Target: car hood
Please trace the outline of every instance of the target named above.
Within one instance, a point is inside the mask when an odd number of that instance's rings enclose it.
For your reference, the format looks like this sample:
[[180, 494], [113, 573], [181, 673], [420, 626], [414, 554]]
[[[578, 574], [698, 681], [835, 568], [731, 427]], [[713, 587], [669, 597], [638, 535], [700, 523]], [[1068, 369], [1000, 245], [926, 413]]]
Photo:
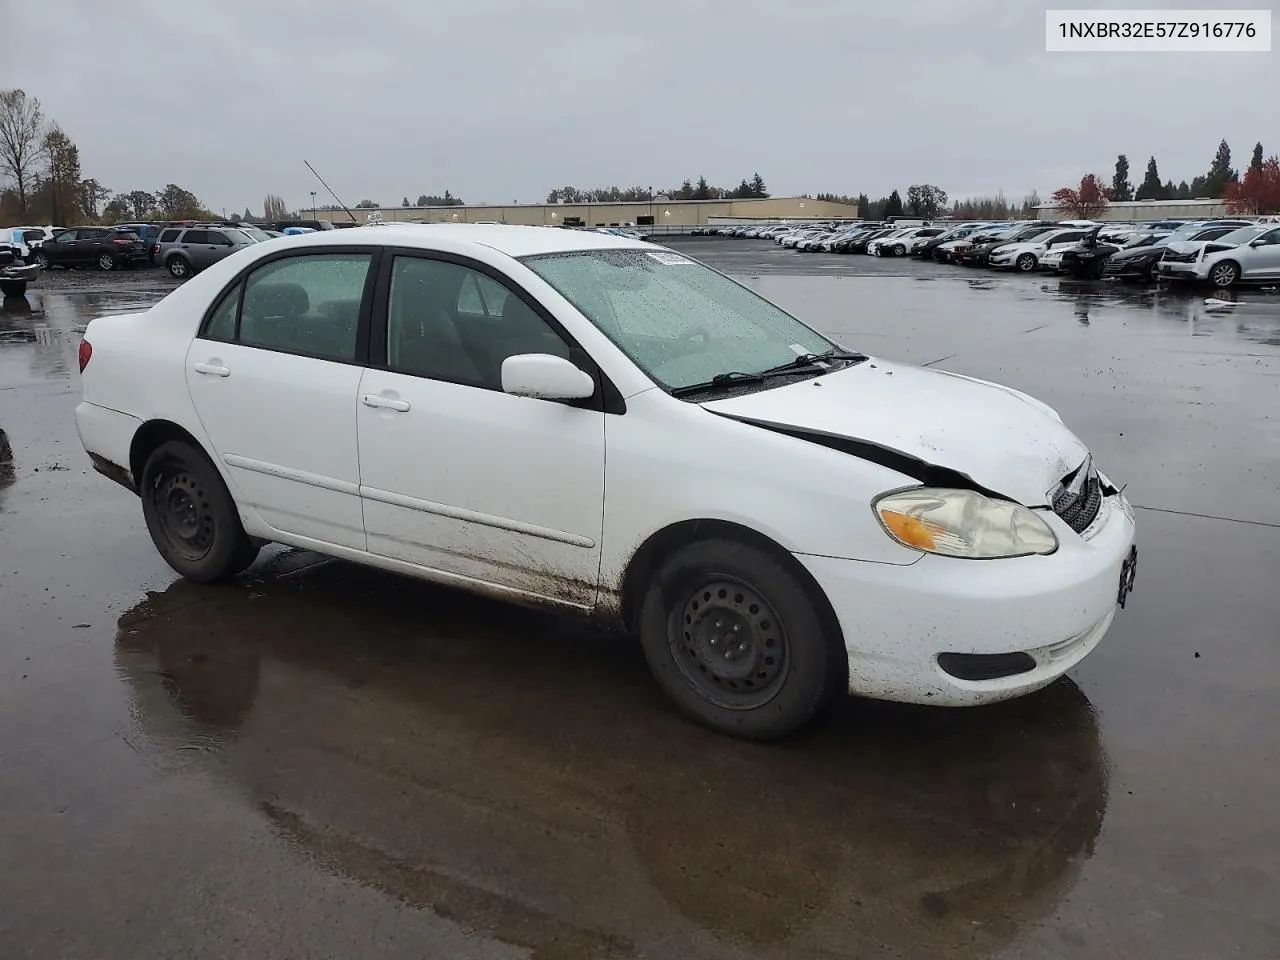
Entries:
[[1003, 243], [992, 245], [990, 251], [993, 254], [1019, 254], [1025, 252], [1036, 252], [1046, 249], [1043, 244], [1027, 241], [1028, 242], [1007, 243]]
[[1165, 244], [1138, 247], [1123, 249], [1119, 249], [1113, 256], [1113, 260], [1118, 261], [1123, 261], [1131, 259], [1141, 259], [1156, 254], [1161, 254], [1166, 248]]
[[[1166, 246], [1168, 250], [1181, 254], [1198, 252], [1210, 243], [1216, 241], [1210, 241], [1203, 240], [1199, 241], [1174, 241], [1167, 244]], [[1218, 246], [1226, 248], [1226, 245], [1218, 244]]]
[[864, 458], [892, 466], [881, 454], [884, 450], [962, 474], [978, 485], [1029, 506], [1047, 506], [1053, 487], [1085, 460], [1089, 451], [1048, 406], [1016, 390], [961, 375], [872, 359], [824, 376], [740, 396], [703, 403], [708, 411], [831, 446], [831, 438], [850, 440], [870, 449]]

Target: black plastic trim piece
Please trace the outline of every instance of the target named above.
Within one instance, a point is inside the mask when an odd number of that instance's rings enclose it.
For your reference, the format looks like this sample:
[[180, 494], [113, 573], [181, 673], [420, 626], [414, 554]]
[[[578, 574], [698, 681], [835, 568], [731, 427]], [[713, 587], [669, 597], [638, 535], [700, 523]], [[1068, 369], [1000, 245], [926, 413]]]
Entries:
[[955, 678], [968, 681], [984, 681], [993, 680], [1028, 672], [1035, 668], [1037, 662], [1026, 652], [1012, 652], [999, 654], [978, 654], [944, 653], [938, 655], [937, 660], [941, 669]]
[[725, 418], [827, 447], [888, 468], [918, 481], [926, 486], [970, 490], [994, 499], [1014, 502], [1011, 498], [987, 488], [960, 471], [930, 463], [912, 455], [862, 439], [837, 435], [817, 430], [757, 420], [712, 410], [707, 410]]

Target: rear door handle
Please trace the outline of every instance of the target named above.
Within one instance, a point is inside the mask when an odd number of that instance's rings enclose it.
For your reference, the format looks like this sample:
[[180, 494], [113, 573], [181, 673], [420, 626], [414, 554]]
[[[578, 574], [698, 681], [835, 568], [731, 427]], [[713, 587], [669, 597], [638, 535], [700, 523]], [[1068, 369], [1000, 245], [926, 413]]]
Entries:
[[231, 371], [226, 367], [221, 365], [199, 362], [193, 363], [193, 369], [200, 374], [221, 377], [225, 378], [229, 376]]
[[411, 406], [409, 402], [405, 401], [378, 395], [367, 394], [362, 396], [361, 400], [364, 405], [374, 408], [379, 408], [392, 410], [398, 412], [406, 412], [410, 410]]

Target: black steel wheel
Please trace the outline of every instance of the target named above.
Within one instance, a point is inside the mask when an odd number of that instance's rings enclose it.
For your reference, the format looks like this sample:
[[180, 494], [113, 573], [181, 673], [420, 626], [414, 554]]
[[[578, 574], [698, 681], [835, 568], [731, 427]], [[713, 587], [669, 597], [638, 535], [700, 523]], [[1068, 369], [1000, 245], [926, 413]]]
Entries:
[[662, 689], [686, 715], [710, 728], [739, 737], [762, 740], [779, 738], [803, 726], [836, 695], [847, 689], [848, 654], [826, 599], [793, 559], [752, 544], [725, 540], [696, 541], [675, 552], [657, 570], [644, 597], [639, 616], [640, 639], [649, 665]]
[[249, 565], [257, 555], [258, 549], [243, 530], [235, 505], [220, 476], [202, 452], [181, 441], [171, 441], [160, 445], [147, 460], [140, 485], [144, 516], [152, 539], [165, 561], [185, 578], [199, 582], [213, 582], [229, 578]]

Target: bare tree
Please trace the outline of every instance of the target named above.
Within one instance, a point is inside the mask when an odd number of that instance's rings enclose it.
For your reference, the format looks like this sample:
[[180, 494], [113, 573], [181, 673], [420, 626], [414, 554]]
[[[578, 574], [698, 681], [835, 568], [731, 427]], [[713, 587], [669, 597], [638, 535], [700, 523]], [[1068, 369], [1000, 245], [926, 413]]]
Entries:
[[264, 212], [263, 217], [265, 221], [272, 222], [288, 219], [289, 215], [287, 207], [282, 198], [276, 195], [268, 194], [264, 201]]
[[0, 173], [13, 181], [23, 216], [28, 210], [28, 188], [34, 177], [43, 146], [44, 119], [39, 99], [27, 96], [21, 88], [0, 91]]

